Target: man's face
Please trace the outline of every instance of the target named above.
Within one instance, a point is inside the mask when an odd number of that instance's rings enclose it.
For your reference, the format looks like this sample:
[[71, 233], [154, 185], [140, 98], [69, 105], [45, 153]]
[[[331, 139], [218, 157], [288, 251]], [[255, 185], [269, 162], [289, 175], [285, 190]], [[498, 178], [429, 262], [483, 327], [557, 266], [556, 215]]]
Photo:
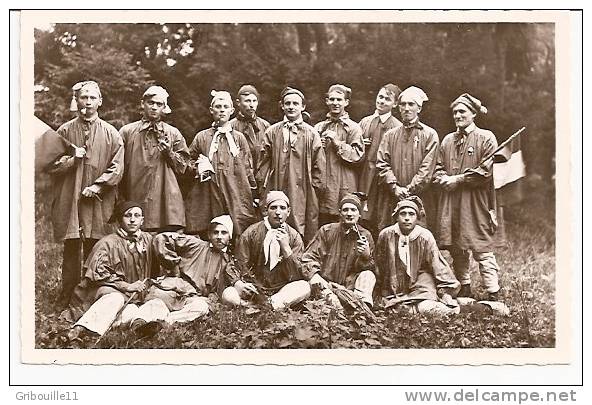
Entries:
[[229, 100], [223, 99], [215, 99], [210, 109], [211, 115], [212, 113], [213, 120], [219, 124], [223, 124], [229, 121], [230, 117], [234, 111], [232, 104]]
[[288, 204], [284, 201], [279, 200], [277, 201], [271, 202], [267, 208], [267, 212], [268, 220], [272, 228], [276, 228], [280, 227], [284, 223], [285, 223], [290, 213], [290, 208]]
[[471, 124], [474, 120], [476, 114], [471, 111], [468, 107], [461, 103], [459, 103], [453, 107], [453, 117], [457, 128], [465, 128]]
[[399, 109], [402, 118], [404, 122], [411, 122], [415, 120], [422, 108], [414, 101], [407, 96], [405, 96], [400, 98], [399, 105]]
[[290, 94], [285, 96], [281, 103], [281, 107], [287, 119], [291, 121], [295, 121], [299, 119], [302, 113], [305, 109], [305, 106], [300, 96], [296, 94]]
[[406, 207], [399, 210], [397, 217], [397, 223], [399, 224], [399, 228], [403, 234], [407, 235], [413, 230], [416, 225], [417, 221], [417, 214], [413, 208]]
[[376, 109], [379, 115], [385, 114], [392, 111], [392, 108], [396, 105], [396, 101], [392, 95], [390, 95], [383, 87], [379, 92], [376, 98]]
[[152, 121], [159, 120], [163, 114], [165, 109], [166, 105], [164, 100], [157, 96], [150, 96], [152, 97], [147, 97], [141, 102], [145, 117]]
[[340, 214], [341, 222], [346, 225], [351, 226], [357, 224], [360, 217], [360, 213], [358, 209], [354, 204], [350, 203], [344, 203], [340, 209]]
[[329, 108], [330, 114], [334, 116], [338, 116], [342, 114], [345, 110], [345, 109], [349, 104], [349, 99], [346, 99], [344, 94], [340, 92], [336, 91], [331, 91], [326, 98], [326, 104]]
[[76, 98], [78, 111], [82, 113], [84, 116], [91, 117], [97, 113], [98, 109], [102, 104], [102, 99], [100, 95], [97, 90], [90, 86], [86, 86], [81, 89], [78, 93]]
[[209, 231], [209, 235], [210, 243], [212, 243], [213, 247], [218, 250], [222, 250], [228, 246], [230, 242], [230, 235], [226, 227], [221, 224], [213, 224]]
[[133, 207], [124, 212], [122, 217], [120, 223], [121, 228], [128, 233], [134, 233], [138, 231], [141, 227], [143, 225], [144, 219], [143, 213], [141, 207]]
[[258, 97], [254, 94], [249, 94], [247, 95], [240, 95], [237, 100], [239, 111], [244, 115], [248, 117], [254, 117], [256, 113], [258, 106]]

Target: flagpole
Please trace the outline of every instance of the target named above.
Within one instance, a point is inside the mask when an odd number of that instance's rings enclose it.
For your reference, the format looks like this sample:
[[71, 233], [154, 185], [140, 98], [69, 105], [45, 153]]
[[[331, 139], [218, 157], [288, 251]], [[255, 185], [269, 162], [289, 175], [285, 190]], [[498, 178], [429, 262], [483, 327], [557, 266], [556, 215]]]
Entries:
[[493, 152], [481, 160], [481, 161], [477, 167], [478, 167], [484, 164], [485, 162], [494, 157], [494, 155], [504, 148], [507, 145], [514, 139], [520, 135], [526, 128], [527, 127], [522, 127], [508, 138], [508, 139], [498, 146], [498, 148]]

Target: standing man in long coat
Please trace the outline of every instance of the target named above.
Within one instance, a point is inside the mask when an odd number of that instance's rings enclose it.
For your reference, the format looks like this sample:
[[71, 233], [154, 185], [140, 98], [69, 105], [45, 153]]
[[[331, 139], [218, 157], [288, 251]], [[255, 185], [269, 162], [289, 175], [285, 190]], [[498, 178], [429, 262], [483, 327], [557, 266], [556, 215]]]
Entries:
[[253, 162], [253, 172], [258, 166], [258, 160], [265, 131], [269, 128], [270, 123], [257, 115], [257, 110], [260, 98], [259, 92], [253, 85], [248, 84], [241, 86], [238, 92], [236, 101], [238, 108], [238, 113], [230, 122], [231, 127], [235, 130], [242, 133], [246, 137]]
[[239, 235], [250, 225], [259, 220], [254, 205], [258, 204], [258, 192], [252, 168], [252, 161], [248, 141], [242, 133], [233, 129], [228, 120], [235, 109], [229, 92], [213, 90], [210, 111], [214, 121], [211, 128], [200, 131], [195, 137], [189, 149], [191, 161], [190, 170], [196, 174], [187, 198], [187, 233], [202, 233], [208, 228], [211, 218], [230, 213], [236, 230]]
[[280, 105], [285, 115], [283, 120], [271, 126], [265, 133], [256, 178], [259, 185], [264, 192], [268, 190], [283, 190], [290, 199], [291, 213], [287, 222], [303, 236], [305, 243], [311, 240], [318, 228], [319, 202], [319, 195], [324, 190], [326, 162], [321, 140], [317, 131], [311, 126], [303, 121], [302, 114], [305, 109], [305, 98], [302, 92], [294, 88], [286, 87], [280, 94]]
[[494, 152], [498, 145], [495, 135], [490, 131], [475, 126], [474, 120], [478, 113], [486, 113], [487, 109], [482, 105], [481, 101], [466, 92], [452, 102], [451, 106], [457, 130], [447, 135], [442, 141], [434, 181], [442, 190], [439, 196], [436, 235], [440, 248], [448, 248], [451, 254], [455, 273], [461, 284], [460, 296], [471, 296], [470, 261], [469, 251], [473, 252], [473, 257], [478, 263], [485, 288], [489, 295], [489, 300], [497, 301], [499, 289], [499, 267], [493, 252], [494, 234], [497, 226], [495, 214], [495, 194], [493, 186], [493, 159], [480, 164], [482, 159]]
[[123, 126], [120, 131], [125, 145], [125, 168], [123, 184], [123, 193], [126, 199], [141, 202], [144, 208], [145, 219], [144, 226], [146, 231], [173, 231], [185, 227], [185, 209], [182, 195], [176, 176], [184, 173], [187, 167], [188, 149], [184, 138], [178, 129], [161, 120], [163, 115], [171, 112], [168, 102], [168, 94], [165, 89], [159, 86], [151, 86], [144, 92], [141, 102], [143, 116], [141, 120]]
[[329, 109], [325, 120], [316, 124], [315, 128], [320, 134], [326, 158], [326, 189], [320, 200], [320, 213], [319, 224], [322, 225], [338, 221], [340, 208], [339, 207], [340, 200], [344, 195], [358, 190], [357, 179], [357, 164], [364, 155], [364, 145], [361, 128], [355, 121], [351, 120], [345, 109], [349, 104], [351, 97], [351, 88], [340, 84], [333, 84], [327, 92], [325, 102]]
[[363, 118], [359, 124], [362, 129], [364, 143], [366, 147], [358, 180], [358, 190], [367, 194], [367, 203], [361, 213], [362, 215], [361, 222], [376, 238], [378, 234], [379, 192], [383, 189], [379, 184], [376, 165], [378, 149], [386, 132], [403, 125], [392, 113], [393, 109], [397, 107], [398, 99], [401, 92], [400, 88], [394, 84], [388, 83], [381, 88], [376, 97], [375, 110], [374, 114]]
[[74, 289], [80, 280], [81, 272], [81, 263], [85, 260], [95, 243], [110, 232], [110, 228], [107, 224], [114, 208], [116, 196], [116, 187], [122, 178], [124, 158], [124, 149], [121, 137], [113, 126], [99, 118], [98, 109], [102, 104], [102, 96], [98, 84], [93, 81], [84, 81], [73, 86], [73, 98], [70, 110], [77, 111], [78, 116], [60, 127], [57, 131], [71, 146], [71, 151], [57, 159], [49, 169], [52, 179], [53, 200], [52, 209], [52, 218], [55, 239], [63, 242], [62, 287], [57, 303], [57, 308], [62, 309], [67, 305]]
[[[418, 120], [423, 104], [428, 98], [424, 91], [416, 87], [412, 86], [403, 91], [399, 97], [399, 108], [404, 125], [391, 130], [386, 133], [378, 151], [376, 167], [379, 172], [380, 181], [390, 193], [379, 193], [379, 230], [383, 229], [392, 223], [391, 213], [397, 202], [412, 195], [421, 197], [428, 213], [433, 211], [433, 198], [427, 189], [431, 183], [437, 159], [439, 140], [437, 131]], [[427, 219], [428, 229], [433, 221], [430, 215]]]

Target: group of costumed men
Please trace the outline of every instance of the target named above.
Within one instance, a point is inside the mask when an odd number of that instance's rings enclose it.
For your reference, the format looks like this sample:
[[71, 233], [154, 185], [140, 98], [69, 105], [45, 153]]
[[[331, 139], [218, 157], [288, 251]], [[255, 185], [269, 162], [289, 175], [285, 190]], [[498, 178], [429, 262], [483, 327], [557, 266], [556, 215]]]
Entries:
[[[492, 182], [493, 159], [482, 161], [498, 147], [493, 132], [476, 127], [474, 117], [487, 111], [478, 99], [465, 92], [450, 104], [457, 130], [445, 136], [441, 144], [436, 131], [418, 119], [428, 96], [414, 85], [402, 91], [394, 84], [384, 85], [377, 94], [375, 112], [356, 123], [346, 112], [352, 89], [340, 84], [331, 85], [326, 94], [327, 118], [313, 126], [307, 123], [306, 98], [300, 90], [286, 86], [278, 99], [285, 118], [272, 125], [256, 115], [260, 95], [252, 84], [238, 89], [236, 117], [231, 95], [225, 91], [213, 91], [210, 106], [213, 125], [197, 133], [189, 147], [179, 130], [161, 119], [170, 111], [166, 89], [152, 85], [144, 93], [140, 102], [143, 113], [141, 120], [123, 126], [119, 131], [97, 115], [103, 99], [97, 82], [87, 81], [74, 84], [71, 110], [78, 115], [57, 130], [69, 149], [46, 169], [52, 176], [54, 236], [63, 244], [62, 287], [57, 303], [61, 316], [72, 321], [71, 339], [85, 330], [101, 335], [115, 325], [129, 323], [138, 331], [157, 324], [191, 321], [206, 315], [215, 301], [234, 306], [269, 306], [275, 310], [293, 306], [313, 295], [324, 297], [328, 305], [342, 309], [344, 289], [370, 310], [381, 296], [386, 307], [402, 306], [412, 311], [445, 314], [459, 313], [462, 305], [471, 303], [470, 252], [477, 263], [487, 295], [482, 302], [497, 311], [508, 312], [499, 299], [499, 268], [492, 250], [497, 223], [491, 212], [496, 203]], [[179, 183], [180, 175], [193, 178], [188, 191], [183, 197]], [[448, 250], [452, 258], [452, 269], [439, 250]], [[402, 122], [392, 114], [398, 106]]]

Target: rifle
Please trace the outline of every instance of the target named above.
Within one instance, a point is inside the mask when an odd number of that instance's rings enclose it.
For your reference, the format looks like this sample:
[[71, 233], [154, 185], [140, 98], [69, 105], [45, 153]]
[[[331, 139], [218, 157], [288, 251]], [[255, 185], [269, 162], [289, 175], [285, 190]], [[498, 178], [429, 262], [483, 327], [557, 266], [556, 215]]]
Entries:
[[527, 127], [522, 127], [517, 131], [513, 134], [501, 144], [499, 145], [497, 149], [482, 159], [475, 169], [479, 167], [492, 158], [507, 145], [520, 135], [526, 128]]
[[343, 286], [337, 283], [333, 282], [328, 282], [329, 288], [339, 299], [341, 302], [346, 304], [356, 312], [363, 314], [367, 319], [373, 322], [377, 320], [376, 316], [374, 314], [364, 301], [354, 293]]

